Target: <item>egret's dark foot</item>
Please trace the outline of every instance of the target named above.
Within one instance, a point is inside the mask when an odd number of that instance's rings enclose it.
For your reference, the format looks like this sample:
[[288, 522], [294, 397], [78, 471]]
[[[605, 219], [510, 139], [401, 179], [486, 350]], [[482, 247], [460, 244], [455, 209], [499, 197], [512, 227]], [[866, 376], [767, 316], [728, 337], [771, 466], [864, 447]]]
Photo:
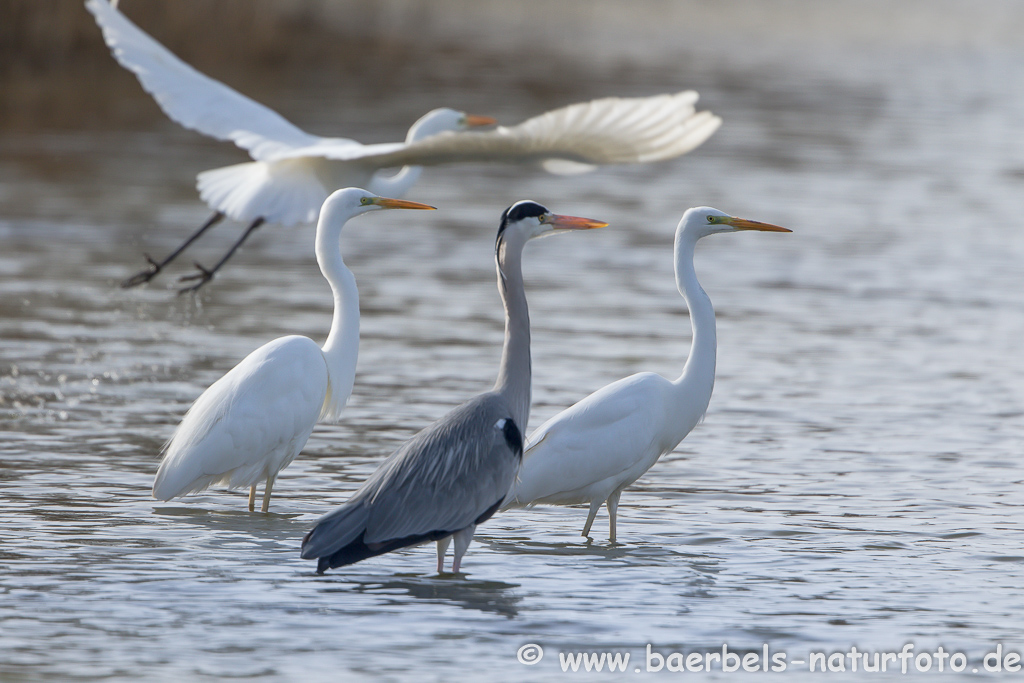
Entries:
[[179, 282], [186, 282], [196, 280], [197, 282], [192, 285], [178, 289], [178, 294], [193, 293], [199, 290], [205, 284], [213, 279], [216, 270], [211, 270], [207, 269], [196, 261], [194, 265], [199, 272], [193, 274], [179, 277]]
[[139, 272], [127, 279], [121, 282], [120, 288], [131, 288], [148, 282], [162, 270], [163, 264], [156, 262], [149, 254], [142, 254], [150, 265], [148, 269]]

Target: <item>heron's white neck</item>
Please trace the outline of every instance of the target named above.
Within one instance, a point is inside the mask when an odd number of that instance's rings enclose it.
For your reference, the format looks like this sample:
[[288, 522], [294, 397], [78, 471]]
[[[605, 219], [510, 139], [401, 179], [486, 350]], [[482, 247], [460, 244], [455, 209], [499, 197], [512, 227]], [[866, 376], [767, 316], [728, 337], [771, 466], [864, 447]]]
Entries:
[[321, 230], [318, 226], [315, 249], [317, 260], [321, 270], [331, 287], [334, 299], [334, 310], [331, 328], [322, 350], [327, 366], [330, 386], [329, 394], [322, 413], [322, 419], [333, 420], [338, 419], [354, 386], [359, 340], [359, 300], [355, 277], [344, 263], [339, 246], [340, 226], [336, 229]]
[[512, 407], [514, 420], [522, 433], [526, 434], [531, 401], [530, 321], [522, 274], [522, 253], [526, 240], [517, 233], [505, 235], [497, 255], [498, 286], [505, 308], [505, 331], [502, 356], [494, 391], [505, 396]]
[[694, 268], [694, 250], [699, 237], [679, 228], [675, 241], [675, 272], [677, 287], [688, 307], [692, 330], [691, 348], [681, 375], [673, 383], [690, 404], [697, 396], [703, 403], [700, 413], [706, 410], [714, 386], [717, 342], [714, 310], [711, 300], [698, 282]]

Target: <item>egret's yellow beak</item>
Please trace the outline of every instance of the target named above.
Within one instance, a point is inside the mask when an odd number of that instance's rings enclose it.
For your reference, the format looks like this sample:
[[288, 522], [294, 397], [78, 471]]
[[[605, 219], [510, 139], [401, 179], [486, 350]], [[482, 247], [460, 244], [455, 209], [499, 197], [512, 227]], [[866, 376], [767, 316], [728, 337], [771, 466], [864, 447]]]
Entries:
[[586, 218], [572, 216], [552, 214], [548, 214], [541, 217], [541, 223], [546, 223], [551, 225], [553, 229], [574, 230], [584, 230], [605, 227], [608, 223]]
[[488, 116], [484, 116], [467, 114], [465, 117], [465, 122], [468, 127], [477, 127], [497, 124], [497, 119]]
[[734, 217], [723, 218], [721, 222], [731, 226], [737, 230], [751, 230], [775, 232], [792, 232], [792, 230], [772, 224]]
[[382, 197], [376, 197], [371, 202], [385, 209], [407, 209], [430, 210], [436, 210], [436, 207], [416, 202]]

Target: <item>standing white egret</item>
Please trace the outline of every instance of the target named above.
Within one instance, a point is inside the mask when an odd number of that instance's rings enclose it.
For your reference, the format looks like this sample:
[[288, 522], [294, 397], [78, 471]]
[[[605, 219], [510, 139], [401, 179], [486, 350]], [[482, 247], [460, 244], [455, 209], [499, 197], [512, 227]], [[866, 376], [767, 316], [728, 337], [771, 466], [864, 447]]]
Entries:
[[[722, 120], [707, 111], [695, 112], [697, 93], [690, 91], [639, 98], [607, 98], [567, 106], [527, 120], [517, 126], [484, 132], [465, 132], [468, 126], [495, 122], [491, 118], [470, 116], [448, 109], [432, 110], [411, 128], [405, 142], [364, 145], [350, 139], [318, 137], [302, 131], [275, 112], [191, 68], [103, 0], [90, 0], [85, 4], [94, 15], [115, 58], [137, 77], [169, 117], [186, 127], [221, 140], [229, 140], [249, 152], [254, 161], [206, 171], [197, 176], [199, 195], [215, 212], [211, 219], [162, 262], [149, 259], [150, 267], [122, 283], [127, 287], [147, 282], [195, 239], [224, 216], [249, 223], [248, 229], [217, 265], [184, 279], [198, 279], [192, 290], [209, 280], [246, 237], [264, 222], [287, 225], [314, 220], [326, 194], [337, 187], [358, 186], [389, 196], [400, 196], [416, 182], [422, 166], [474, 161], [537, 162], [553, 173], [579, 173], [601, 164], [653, 162], [673, 158], [695, 149], [716, 131]], [[379, 170], [404, 167], [397, 175], [386, 177]]]
[[607, 504], [610, 519], [609, 540], [616, 541], [616, 512], [621, 491], [643, 475], [662, 455], [674, 449], [705, 415], [714, 385], [717, 343], [714, 310], [710, 299], [697, 280], [693, 263], [696, 241], [711, 234], [748, 230], [792, 232], [786, 228], [730, 216], [713, 208], [701, 207], [686, 210], [675, 232], [675, 275], [677, 286], [688, 307], [692, 329], [691, 348], [681, 375], [673, 382], [651, 372], [638, 373], [605, 386], [548, 420], [531, 435], [521, 469], [504, 503], [505, 508], [544, 504], [571, 505], [589, 503], [590, 510], [582, 535], [587, 537], [600, 505]]
[[505, 309], [505, 337], [497, 381], [492, 390], [466, 402], [419, 433], [388, 457], [344, 505], [321, 518], [303, 540], [301, 555], [304, 559], [318, 558], [318, 573], [391, 551], [433, 540], [438, 542], [438, 572], [443, 571], [444, 555], [450, 539], [455, 538], [453, 572], [457, 572], [477, 526], [490, 518], [502, 502], [519, 468], [531, 399], [530, 325], [521, 267], [522, 251], [528, 240], [553, 231], [598, 228], [607, 223], [550, 213], [545, 207], [530, 201], [519, 201], [503, 212], [496, 242], [498, 286]]
[[298, 455], [319, 419], [337, 420], [353, 388], [359, 341], [359, 301], [354, 274], [345, 266], [339, 247], [341, 229], [351, 218], [371, 211], [385, 209], [434, 209], [425, 204], [381, 197], [356, 187], [335, 191], [322, 206], [316, 233], [316, 257], [322, 272], [334, 294], [334, 312], [330, 332], [322, 349], [308, 337], [293, 335], [280, 338], [258, 348], [203, 393], [190, 408], [169, 443], [153, 484], [153, 496], [163, 501], [205, 489], [212, 484], [223, 483], [232, 488], [250, 486], [249, 511], [254, 509], [257, 482], [266, 481], [261, 511], [267, 512], [275, 476]]

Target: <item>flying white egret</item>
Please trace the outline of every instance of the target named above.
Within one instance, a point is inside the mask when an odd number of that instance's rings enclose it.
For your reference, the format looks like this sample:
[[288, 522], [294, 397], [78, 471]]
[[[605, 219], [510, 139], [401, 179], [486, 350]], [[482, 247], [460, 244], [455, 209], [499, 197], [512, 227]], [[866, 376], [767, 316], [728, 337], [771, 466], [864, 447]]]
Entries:
[[[145, 283], [211, 226], [225, 216], [250, 224], [242, 237], [214, 267], [184, 278], [199, 280], [190, 290], [201, 286], [230, 257], [245, 238], [264, 222], [287, 225], [314, 220], [326, 194], [338, 187], [359, 186], [387, 196], [400, 196], [416, 182], [422, 166], [479, 161], [539, 163], [553, 173], [580, 173], [604, 164], [653, 162], [673, 158], [695, 149], [716, 131], [722, 120], [709, 112], [695, 112], [698, 95], [692, 91], [638, 98], [604, 98], [553, 110], [512, 127], [482, 132], [464, 131], [467, 126], [495, 122], [490, 118], [468, 116], [450, 109], [434, 110], [413, 125], [405, 142], [364, 145], [350, 139], [318, 137], [302, 131], [275, 112], [188, 66], [103, 0], [88, 0], [86, 5], [94, 15], [115, 58], [138, 79], [170, 118], [186, 127], [221, 140], [229, 140], [247, 151], [254, 161], [201, 172], [196, 182], [201, 197], [215, 212], [211, 219], [163, 261], [150, 260], [150, 267], [123, 282], [124, 287]], [[379, 173], [383, 169], [405, 167], [391, 178]]]
[[342, 227], [353, 217], [380, 209], [434, 209], [427, 204], [384, 198], [356, 187], [335, 191], [322, 206], [316, 233], [316, 257], [334, 295], [334, 312], [330, 332], [322, 349], [308, 337], [293, 335], [279, 338], [257, 349], [204, 392], [190, 408], [169, 443], [153, 484], [153, 496], [163, 501], [205, 489], [220, 482], [232, 488], [250, 486], [249, 511], [254, 509], [257, 482], [266, 481], [261, 511], [267, 512], [275, 477], [299, 454], [319, 419], [338, 420], [353, 387], [359, 343], [359, 302], [355, 279], [344, 263], [339, 246]]
[[490, 518], [502, 502], [520, 465], [531, 399], [530, 325], [522, 274], [522, 251], [528, 240], [553, 231], [598, 228], [607, 223], [550, 213], [545, 207], [530, 201], [519, 201], [503, 212], [496, 242], [498, 285], [505, 309], [505, 337], [497, 381], [492, 390], [466, 402], [419, 433], [388, 457], [344, 505], [321, 518], [303, 540], [301, 558], [318, 560], [318, 573], [408, 546], [437, 540], [438, 572], [442, 572], [445, 552], [452, 537], [455, 543], [452, 569], [456, 574], [477, 526]]
[[696, 241], [711, 234], [748, 230], [792, 232], [786, 228], [730, 216], [713, 208], [701, 207], [686, 210], [675, 232], [675, 276], [678, 289], [688, 306], [692, 329], [691, 348], [681, 375], [673, 382], [651, 372], [638, 373], [605, 386], [548, 420], [531, 435], [519, 474], [508, 494], [503, 508], [532, 506], [536, 504], [571, 505], [589, 503], [590, 510], [582, 535], [587, 537], [600, 506], [606, 503], [610, 518], [609, 541], [616, 541], [616, 512], [621, 492], [652, 467], [661, 456], [675, 448], [702, 418], [709, 404], [714, 383], [717, 345], [714, 310], [710, 299], [697, 281], [693, 260]]

